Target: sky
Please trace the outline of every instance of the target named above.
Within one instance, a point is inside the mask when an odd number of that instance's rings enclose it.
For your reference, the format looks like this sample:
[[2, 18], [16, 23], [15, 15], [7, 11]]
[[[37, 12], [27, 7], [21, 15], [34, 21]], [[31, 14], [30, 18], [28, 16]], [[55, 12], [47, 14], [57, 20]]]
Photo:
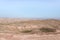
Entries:
[[4, 17], [17, 18], [60, 18], [60, 0], [0, 0], [0, 17]]

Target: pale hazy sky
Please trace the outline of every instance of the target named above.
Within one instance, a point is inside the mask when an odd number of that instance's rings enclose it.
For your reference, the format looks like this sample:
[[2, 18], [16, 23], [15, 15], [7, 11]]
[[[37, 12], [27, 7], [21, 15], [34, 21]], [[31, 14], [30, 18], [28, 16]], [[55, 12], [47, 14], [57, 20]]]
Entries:
[[60, 0], [0, 0], [0, 17], [13, 17], [20, 18], [18, 17], [22, 18], [20, 17], [27, 18], [60, 18]]

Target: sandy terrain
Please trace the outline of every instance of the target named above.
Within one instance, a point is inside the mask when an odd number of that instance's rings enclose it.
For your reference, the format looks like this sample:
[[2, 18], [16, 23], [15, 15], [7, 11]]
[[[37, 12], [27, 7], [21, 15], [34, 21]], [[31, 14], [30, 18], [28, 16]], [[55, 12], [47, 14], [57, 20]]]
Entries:
[[[22, 19], [14, 19], [4, 18], [0, 18], [0, 40], [60, 40], [60, 20], [53, 19], [39, 20], [32, 20], [26, 19], [28, 20], [24, 19], [26, 20]], [[56, 30], [52, 32], [42, 32], [40, 29], [44, 27], [45, 28], [50, 28]], [[50, 29], [50, 31], [51, 31], [51, 30]]]
[[25, 35], [19, 34], [0, 34], [0, 40], [60, 40], [60, 35], [59, 34], [57, 35], [43, 35], [31, 34], [27, 35], [23, 34]]

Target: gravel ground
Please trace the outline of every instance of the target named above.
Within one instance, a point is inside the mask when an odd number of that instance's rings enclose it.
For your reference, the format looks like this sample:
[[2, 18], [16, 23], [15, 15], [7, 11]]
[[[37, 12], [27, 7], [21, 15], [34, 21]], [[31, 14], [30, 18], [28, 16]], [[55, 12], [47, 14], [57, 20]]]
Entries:
[[14, 34], [4, 33], [0, 33], [0, 40], [60, 40], [60, 34], [54, 35], [49, 34], [51, 35], [43, 35], [31, 34]]

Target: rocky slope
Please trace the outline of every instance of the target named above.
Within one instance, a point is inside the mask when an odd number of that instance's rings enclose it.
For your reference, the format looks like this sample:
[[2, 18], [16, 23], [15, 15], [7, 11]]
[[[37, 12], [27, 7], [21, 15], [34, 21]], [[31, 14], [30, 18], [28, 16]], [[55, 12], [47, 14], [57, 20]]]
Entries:
[[[28, 20], [24, 19], [26, 20], [16, 19], [7, 19], [9, 18], [5, 19], [1, 18], [3, 19], [0, 19], [0, 40], [60, 40], [60, 20], [52, 19], [38, 20], [32, 20], [30, 19], [31, 20], [26, 19]], [[47, 29], [43, 29], [46, 30], [48, 30], [48, 32], [47, 32], [45, 31], [46, 32], [39, 30], [42, 28], [50, 28], [51, 30]], [[56, 31], [53, 32], [50, 32], [52, 29]]]

